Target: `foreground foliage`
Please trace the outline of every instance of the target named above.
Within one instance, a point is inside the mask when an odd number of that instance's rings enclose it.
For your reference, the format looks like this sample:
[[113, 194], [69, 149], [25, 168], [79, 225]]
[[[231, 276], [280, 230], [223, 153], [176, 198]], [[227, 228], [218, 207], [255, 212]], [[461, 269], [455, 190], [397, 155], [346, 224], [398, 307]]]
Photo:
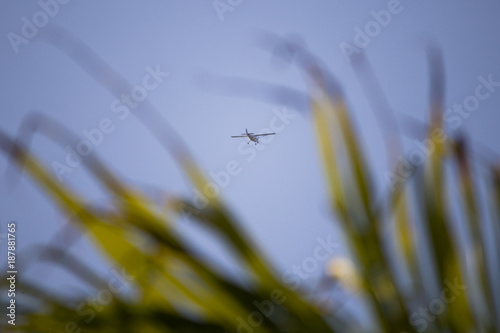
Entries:
[[[45, 190], [78, 227], [85, 231], [116, 266], [122, 267], [130, 277], [130, 287], [137, 295], [132, 298], [117, 295], [94, 316], [82, 316], [74, 307], [82, 301], [45, 293], [38, 285], [20, 281], [24, 294], [19, 300], [36, 307], [19, 305], [20, 316], [15, 329], [26, 332], [46, 331], [121, 332], [382, 332], [500, 332], [494, 311], [500, 300], [495, 293], [493, 264], [498, 268], [499, 238], [496, 232], [490, 234], [491, 242], [485, 240], [488, 220], [494, 221], [493, 231], [498, 230], [500, 214], [500, 170], [484, 162], [479, 173], [464, 138], [447, 136], [442, 121], [444, 78], [441, 55], [431, 47], [428, 52], [431, 80], [428, 134], [425, 141], [432, 146], [421, 166], [408, 168], [404, 158], [398, 133], [386, 133], [388, 161], [395, 171], [387, 174], [389, 187], [380, 195], [341, 91], [334, 77], [306, 49], [276, 37], [276, 42], [309, 78], [310, 113], [316, 134], [333, 212], [332, 221], [341, 224], [355, 264], [360, 294], [371, 314], [374, 327], [368, 328], [354, 316], [339, 315], [335, 308], [325, 308], [286, 287], [272, 270], [265, 257], [245, 235], [227, 207], [217, 198], [212, 198], [206, 208], [198, 209], [189, 200], [173, 197], [161, 206], [146, 195], [122, 182], [93, 154], [84, 160], [86, 167], [114, 200], [110, 209], [96, 208], [75, 192], [59, 183], [28, 149], [31, 135], [37, 131], [63, 145], [79, 139], [56, 122], [36, 112], [26, 121], [17, 140], [0, 132], [0, 149]], [[176, 224], [186, 211], [197, 222], [219, 235], [229, 250], [238, 257], [246, 275], [245, 281], [233, 281], [195, 254], [178, 232]], [[44, 38], [67, 54], [114, 95], [131, 86], [81, 42], [62, 31], [52, 29]], [[139, 117], [176, 160], [194, 185], [201, 191], [208, 182], [181, 140], [146, 100]], [[45, 248], [45, 259], [52, 260], [99, 290], [109, 289], [109, 283], [58, 248]], [[249, 315], [256, 310], [255, 304], [268, 304], [273, 299], [273, 307], [269, 314], [249, 321]], [[366, 61], [359, 57], [356, 64], [361, 80], [371, 73]], [[385, 103], [373, 105], [387, 123], [394, 121]], [[337, 286], [346, 287], [342, 271], [331, 272]], [[457, 239], [456, 230], [459, 226], [466, 229], [470, 239], [464, 242]], [[277, 95], [287, 88], [273, 87], [270, 92]], [[457, 211], [463, 218], [460, 226], [455, 222]], [[450, 183], [456, 184], [458, 191], [451, 194]], [[429, 310], [427, 317], [421, 314], [421, 308]], [[102, 71], [107, 73], [106, 83], [102, 77]], [[379, 87], [375, 85], [367, 88], [379, 91]], [[5, 324], [6, 331], [15, 328]]]

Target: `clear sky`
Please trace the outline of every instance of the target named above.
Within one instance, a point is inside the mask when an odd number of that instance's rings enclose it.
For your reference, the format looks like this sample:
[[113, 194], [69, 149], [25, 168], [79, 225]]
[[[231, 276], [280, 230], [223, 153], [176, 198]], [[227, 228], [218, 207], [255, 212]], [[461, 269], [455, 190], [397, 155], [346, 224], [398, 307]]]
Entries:
[[[13, 136], [30, 110], [39, 110], [56, 119], [82, 137], [99, 127], [103, 136], [95, 135], [92, 149], [123, 179], [154, 195], [157, 188], [195, 200], [196, 194], [168, 155], [135, 117], [127, 114], [125, 107], [62, 52], [42, 41], [40, 35], [46, 27], [45, 22], [63, 27], [83, 41], [135, 87], [137, 100], [144, 94], [180, 134], [204, 170], [219, 177], [218, 190], [248, 232], [282, 273], [312, 254], [319, 237], [340, 242], [333, 254], [344, 255], [346, 250], [329, 214], [326, 190], [311, 121], [307, 113], [284, 104], [274, 104], [209, 92], [196, 82], [203, 73], [253, 78], [306, 90], [302, 75], [293, 67], [273, 66], [270, 53], [258, 46], [255, 38], [264, 30], [280, 35], [296, 34], [335, 73], [343, 87], [351, 113], [362, 136], [380, 190], [387, 186], [384, 174], [387, 170], [382, 141], [377, 122], [345, 55], [356, 47], [367, 55], [395, 112], [425, 121], [427, 116], [428, 72], [424, 49], [426, 38], [431, 37], [443, 50], [446, 75], [446, 105], [448, 109], [474, 95], [482, 78], [500, 83], [500, 52], [498, 35], [500, 31], [500, 4], [496, 1], [415, 0], [387, 1], [280, 0], [160, 1], [81, 1], [81, 0], [0, 1], [0, 129]], [[25, 177], [12, 189], [7, 188], [5, 177], [6, 159], [0, 156], [0, 223], [3, 233], [8, 221], [18, 221], [19, 247], [25, 249], [34, 244], [71, 243], [71, 233], [64, 234], [65, 240], [55, 236], [65, 220], [42, 191]], [[492, 85], [488, 96], [480, 100], [477, 107], [449, 125], [452, 131], [462, 131], [499, 154], [500, 87]], [[59, 176], [68, 185], [84, 194], [94, 203], [105, 203], [107, 198], [81, 165]], [[31, 147], [51, 170], [56, 162], [64, 165], [67, 151], [38, 136]], [[185, 220], [182, 226], [198, 246], [205, 246], [209, 252], [224, 257], [224, 265], [231, 265], [217, 241], [206, 239]], [[243, 132], [247, 127], [251, 132], [273, 128], [278, 134], [260, 146], [246, 145], [242, 140], [229, 137]], [[77, 239], [71, 249], [104, 273], [108, 272], [89, 243]], [[33, 266], [24, 273], [33, 277], [48, 273], [64, 277], [63, 271], [50, 272], [42, 266]], [[229, 180], [220, 173], [228, 168], [234, 173]], [[408, 140], [406, 150], [414, 148], [414, 142]], [[319, 269], [310, 275], [321, 274]]]

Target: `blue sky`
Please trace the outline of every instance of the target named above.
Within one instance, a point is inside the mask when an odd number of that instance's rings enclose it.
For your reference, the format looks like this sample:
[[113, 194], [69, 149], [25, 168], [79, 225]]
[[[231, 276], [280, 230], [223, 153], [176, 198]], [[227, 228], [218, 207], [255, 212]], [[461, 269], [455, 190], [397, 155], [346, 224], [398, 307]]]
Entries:
[[[329, 236], [340, 243], [333, 255], [344, 255], [347, 251], [329, 215], [326, 190], [309, 114], [285, 105], [212, 93], [197, 84], [200, 75], [208, 73], [251, 78], [289, 86], [306, 91], [307, 87], [301, 74], [293, 67], [274, 65], [269, 52], [259, 47], [257, 41], [262, 31], [297, 36], [332, 70], [342, 84], [350, 111], [362, 136], [365, 150], [374, 169], [374, 177], [381, 189], [388, 185], [383, 174], [389, 170], [385, 162], [382, 137], [371, 108], [341, 47], [347, 44], [361, 48], [370, 61], [397, 116], [409, 115], [422, 121], [427, 119], [428, 72], [424, 49], [426, 40], [431, 37], [443, 50], [446, 75], [446, 106], [450, 109], [476, 93], [477, 86], [485, 83], [478, 77], [500, 82], [500, 50], [498, 41], [500, 4], [495, 1], [347, 1], [252, 0], [234, 1], [220, 0], [232, 9], [222, 12], [210, 1], [87, 2], [75, 0], [64, 2], [43, 1], [0, 2], [0, 72], [1, 130], [13, 135], [30, 110], [39, 110], [61, 122], [84, 139], [86, 133], [100, 127], [103, 136], [96, 135], [92, 149], [125, 180], [153, 195], [156, 188], [191, 198], [197, 196], [175, 163], [134, 116], [127, 116], [114, 97], [66, 56], [40, 38], [45, 26], [28, 38], [23, 37], [23, 25], [39, 22], [59, 25], [82, 40], [136, 88], [138, 99], [144, 91], [148, 99], [183, 138], [195, 157], [207, 174], [219, 174], [230, 166], [233, 173], [227, 185], [218, 186], [218, 190], [250, 235], [265, 252], [281, 274], [312, 254], [320, 238]], [[33, 245], [67, 241], [55, 236], [64, 220], [43, 192], [27, 178], [23, 178], [10, 190], [3, 175], [0, 179], [0, 222], [3, 232], [8, 221], [17, 220], [21, 252]], [[457, 128], [497, 153], [500, 89], [493, 86], [474, 111], [466, 112]], [[94, 202], [106, 202], [107, 198], [81, 165], [62, 175], [64, 183], [78, 190]], [[67, 151], [38, 136], [31, 148], [48, 167], [65, 162]], [[181, 226], [198, 247], [204, 243], [209, 252], [223, 258], [224, 265], [231, 267], [230, 259], [216, 240], [207, 239], [186, 220]], [[254, 132], [274, 126], [280, 131], [266, 144], [256, 147], [230, 137], [247, 129]], [[103, 272], [109, 272], [90, 243], [80, 240], [72, 246], [72, 251], [84, 255], [85, 260]], [[31, 278], [40, 273], [65, 275], [62, 271], [49, 272], [46, 268], [34, 266], [25, 273]], [[368, 35], [363, 47], [355, 45], [358, 28]], [[416, 147], [412, 139], [404, 143], [406, 152]], [[6, 159], [2, 156], [0, 163], [2, 175], [6, 167]], [[384, 23], [373, 30], [374, 24], [377, 16]], [[390, 19], [380, 11], [392, 13]], [[320, 268], [310, 275], [321, 274]]]

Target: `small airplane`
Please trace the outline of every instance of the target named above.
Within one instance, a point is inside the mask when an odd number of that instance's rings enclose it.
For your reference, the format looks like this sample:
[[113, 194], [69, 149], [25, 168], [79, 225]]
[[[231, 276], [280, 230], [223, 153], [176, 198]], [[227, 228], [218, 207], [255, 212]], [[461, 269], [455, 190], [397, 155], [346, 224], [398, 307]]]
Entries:
[[259, 134], [249, 133], [247, 129], [246, 128], [246, 133], [244, 133], [238, 136], [230, 136], [233, 138], [247, 138], [250, 140], [246, 143], [248, 144], [251, 141], [255, 142], [255, 144], [256, 146], [259, 142], [259, 137], [262, 136], [275, 135], [275, 133], [269, 133]]

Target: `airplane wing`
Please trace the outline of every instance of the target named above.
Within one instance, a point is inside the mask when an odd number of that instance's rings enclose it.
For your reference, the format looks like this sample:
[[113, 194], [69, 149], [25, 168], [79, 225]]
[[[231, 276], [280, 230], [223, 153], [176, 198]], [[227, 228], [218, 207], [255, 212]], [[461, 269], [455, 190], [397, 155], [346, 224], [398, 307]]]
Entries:
[[243, 135], [239, 136], [230, 136], [233, 138], [237, 138], [248, 137], [246, 135]]
[[266, 134], [261, 134], [253, 135], [257, 137], [258, 136], [265, 136], [270, 135], [274, 135], [277, 133], [264, 133]]

